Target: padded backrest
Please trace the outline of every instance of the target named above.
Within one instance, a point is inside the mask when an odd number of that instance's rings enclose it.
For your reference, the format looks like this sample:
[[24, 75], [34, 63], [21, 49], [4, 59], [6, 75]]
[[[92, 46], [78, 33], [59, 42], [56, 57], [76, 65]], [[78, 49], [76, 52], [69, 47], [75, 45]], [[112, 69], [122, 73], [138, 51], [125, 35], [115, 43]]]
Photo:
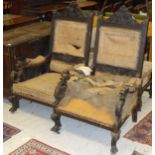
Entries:
[[147, 27], [147, 21], [141, 24], [139, 24], [133, 19], [132, 15], [128, 12], [127, 8], [123, 6], [109, 19], [104, 21], [101, 17], [98, 22], [97, 34], [96, 35], [95, 49], [94, 66], [96, 66], [96, 69], [100, 69], [103, 71], [111, 72], [111, 73], [128, 75], [133, 76], [140, 76], [142, 68], [143, 62], [146, 35]]
[[84, 53], [86, 45], [85, 43], [87, 34], [87, 23], [82, 22], [84, 23], [74, 21], [62, 20], [56, 20], [55, 23], [55, 27], [53, 49], [54, 52], [59, 53], [76, 56], [79, 57], [84, 57]]
[[52, 60], [57, 60], [65, 62], [74, 64], [75, 63], [84, 63], [87, 65], [88, 63], [90, 47], [92, 24], [93, 15], [92, 15], [85, 17], [76, 3], [74, 2], [75, 3], [71, 3], [71, 5], [62, 12], [60, 13], [54, 13], [52, 21], [52, 25], [51, 40], [50, 45], [51, 45], [50, 49], [52, 53]]

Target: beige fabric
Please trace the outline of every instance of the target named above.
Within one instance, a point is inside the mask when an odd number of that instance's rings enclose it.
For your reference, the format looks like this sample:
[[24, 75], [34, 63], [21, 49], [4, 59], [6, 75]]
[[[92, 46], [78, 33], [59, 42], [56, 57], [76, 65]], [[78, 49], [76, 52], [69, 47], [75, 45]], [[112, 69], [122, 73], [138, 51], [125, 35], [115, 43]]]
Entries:
[[45, 74], [44, 74], [35, 78], [22, 82], [16, 83], [18, 84], [13, 84], [13, 93], [27, 98], [36, 100], [40, 102], [43, 102], [47, 104], [52, 105], [52, 104], [55, 100], [54, 96], [54, 92], [57, 85], [60, 80], [61, 77], [60, 74], [54, 73], [47, 73]]
[[57, 110], [65, 113], [70, 114], [76, 117], [84, 119], [88, 121], [94, 122], [102, 125], [106, 125], [106, 126], [110, 127], [114, 125], [115, 121], [114, 117], [108, 112], [106, 108], [102, 108], [102, 110], [98, 108], [95, 107], [86, 101], [79, 99], [74, 99], [69, 102], [69, 103], [64, 105], [58, 106]]
[[142, 86], [143, 86], [147, 83], [149, 82], [152, 72], [152, 62], [148, 61], [144, 61], [142, 75]]
[[46, 59], [46, 57], [39, 55], [35, 58], [26, 58], [27, 66], [27, 67], [31, 67], [29, 66], [34, 67], [40, 65], [44, 63]]
[[56, 60], [52, 60], [50, 63], [50, 69], [51, 71], [55, 71], [61, 73], [68, 71], [66, 70], [71, 70], [73, 68], [73, 64], [70, 64], [62, 61]]
[[97, 62], [103, 64], [130, 69], [131, 69], [135, 70], [137, 66], [137, 59], [139, 55], [140, 40], [141, 34], [139, 31], [127, 29], [118, 28], [110, 27], [104, 27], [102, 26], [99, 31], [100, 31], [99, 41], [98, 45], [99, 49], [97, 58]]
[[57, 20], [55, 26], [54, 40], [53, 51], [56, 52], [60, 53], [67, 54], [80, 57], [84, 57], [85, 41], [86, 39], [87, 25], [86, 23], [70, 21], [61, 20]]
[[[122, 81], [114, 81], [110, 80], [106, 81], [103, 76], [101, 77], [92, 76], [92, 77], [76, 79], [68, 82], [68, 85], [65, 97], [62, 100], [58, 108], [58, 110], [73, 116], [81, 118], [86, 119], [93, 122], [99, 122], [103, 125], [110, 126], [114, 125], [116, 123], [115, 110], [117, 105], [120, 104], [120, 93], [125, 87], [130, 86], [128, 82], [124, 85]], [[137, 101], [137, 91], [128, 94], [127, 96], [125, 105], [123, 109], [122, 118], [123, 119], [130, 115], [131, 112], [134, 106], [136, 105]], [[78, 103], [77, 100], [81, 100]], [[88, 108], [90, 109], [86, 110], [84, 110]], [[104, 115], [108, 115], [106, 116], [104, 118]]]
[[105, 80], [109, 80], [118, 81], [126, 82], [130, 80], [131, 77], [127, 76], [120, 75], [116, 75], [108, 72], [104, 72], [96, 71], [96, 76], [104, 77]]

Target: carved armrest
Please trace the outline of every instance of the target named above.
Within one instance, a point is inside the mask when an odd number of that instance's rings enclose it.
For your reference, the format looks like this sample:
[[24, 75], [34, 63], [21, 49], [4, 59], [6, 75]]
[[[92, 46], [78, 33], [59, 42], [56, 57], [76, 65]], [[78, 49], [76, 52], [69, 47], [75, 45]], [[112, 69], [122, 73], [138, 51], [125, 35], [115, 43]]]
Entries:
[[26, 62], [25, 67], [34, 67], [39, 66], [45, 63], [47, 58], [47, 57], [39, 55], [40, 56], [38, 56], [34, 58], [26, 58], [25, 60]]
[[16, 82], [22, 81], [22, 80], [24, 77], [23, 73], [26, 68], [40, 67], [38, 66], [42, 65], [50, 60], [51, 55], [49, 54], [50, 55], [45, 56], [47, 57], [43, 56], [40, 55], [34, 58], [27, 58], [22, 61], [20, 60], [18, 60], [13, 71], [12, 70], [10, 77], [11, 75], [11, 79], [13, 83], [18, 83]]
[[129, 92], [135, 92], [138, 88], [139, 90], [139, 86], [140, 88], [142, 84], [142, 79], [141, 78], [133, 77], [125, 84], [129, 87]]

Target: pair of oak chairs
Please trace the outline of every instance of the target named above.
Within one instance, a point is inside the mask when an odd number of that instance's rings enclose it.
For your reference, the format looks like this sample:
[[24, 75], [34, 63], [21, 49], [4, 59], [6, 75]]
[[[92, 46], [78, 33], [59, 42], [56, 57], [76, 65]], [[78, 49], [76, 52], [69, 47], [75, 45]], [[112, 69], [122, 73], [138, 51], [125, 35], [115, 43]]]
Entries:
[[[137, 122], [137, 112], [141, 107], [141, 98], [144, 88], [151, 84], [151, 71], [144, 76], [144, 72], [148, 71], [148, 65], [144, 63], [144, 53], [148, 19], [140, 24], [136, 22], [128, 11], [126, 7], [122, 6], [110, 19], [104, 20], [102, 14], [99, 17], [95, 37], [95, 46], [92, 52], [90, 48], [92, 33], [93, 14], [85, 16], [74, 2], [73, 3], [61, 13], [54, 13], [51, 28], [50, 53], [47, 57], [39, 56], [33, 59], [27, 58], [23, 61], [18, 61], [12, 77], [13, 82], [12, 91], [12, 95], [10, 99], [12, 106], [9, 111], [14, 112], [19, 108], [19, 99], [23, 98], [41, 103], [53, 107], [53, 112], [51, 117], [55, 124], [51, 130], [59, 133], [61, 125], [60, 119], [61, 115], [70, 117], [84, 121], [109, 130], [112, 132], [111, 149], [111, 153], [115, 154], [117, 151], [116, 143], [120, 135], [120, 129], [122, 125], [129, 116], [132, 115], [132, 120]], [[23, 82], [23, 73], [25, 68], [35, 68], [45, 63], [47, 67], [47, 72], [31, 79], [25, 80]]]

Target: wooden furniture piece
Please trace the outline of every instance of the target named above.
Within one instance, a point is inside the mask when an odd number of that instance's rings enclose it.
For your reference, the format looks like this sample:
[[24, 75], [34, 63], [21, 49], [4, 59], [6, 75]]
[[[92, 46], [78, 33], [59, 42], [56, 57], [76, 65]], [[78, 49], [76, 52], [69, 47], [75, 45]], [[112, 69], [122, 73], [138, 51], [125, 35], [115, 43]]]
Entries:
[[31, 58], [33, 58], [40, 54], [45, 55], [49, 52], [48, 46], [50, 31], [50, 22], [38, 22], [30, 24], [21, 27], [10, 30], [4, 32], [3, 41], [3, 50], [4, 48], [3, 55], [3, 84], [4, 96], [7, 97], [11, 96], [11, 90], [12, 84], [11, 77], [11, 73], [14, 68], [16, 63], [18, 60], [22, 60], [26, 57]]
[[[76, 3], [73, 3], [61, 13], [54, 13], [52, 21], [51, 37], [50, 44], [50, 55], [48, 57], [42, 58], [42, 62], [36, 58], [28, 61], [24, 61], [20, 63], [17, 63], [16, 68], [14, 68], [14, 72], [19, 76], [13, 78], [14, 83], [12, 89], [12, 99], [11, 97], [12, 106], [10, 110], [11, 112], [15, 112], [19, 106], [19, 98], [25, 98], [29, 100], [33, 100], [46, 105], [50, 106], [54, 106], [58, 103], [55, 100], [55, 96], [54, 92], [57, 84], [65, 88], [65, 82], [68, 78], [67, 76], [63, 78], [64, 82], [60, 82], [61, 76], [64, 71], [68, 70], [78, 63], [83, 63], [88, 66], [88, 56], [90, 49], [91, 34], [92, 22], [92, 15], [86, 17], [82, 14], [80, 9]], [[50, 67], [49, 65], [50, 70], [46, 73], [31, 79], [24, 81], [20, 82], [22, 75], [20, 74], [25, 67], [29, 67], [30, 68], [39, 64], [43, 63], [47, 63], [47, 59], [51, 58]], [[62, 87], [62, 93], [64, 90]], [[24, 64], [26, 62], [23, 66], [20, 64]]]
[[[66, 1], [59, 3], [54, 2], [48, 5], [38, 6], [37, 6], [33, 8], [27, 8], [22, 11], [25, 12], [27, 14], [36, 15], [42, 18], [47, 20], [51, 20], [53, 10], [54, 11], [62, 11], [67, 7], [68, 7], [69, 4], [73, 2], [71, 1], [64, 2]], [[77, 1], [78, 4], [80, 8], [84, 9], [96, 6], [96, 2], [92, 1], [88, 1], [80, 2]]]
[[20, 15], [8, 14], [4, 14], [3, 17], [3, 29], [4, 31], [10, 29], [14, 28], [28, 24], [32, 23], [33, 22], [39, 21], [39, 18], [38, 17], [28, 16]]
[[13, 0], [12, 2], [12, 6], [11, 13], [16, 14], [20, 14], [24, 13], [23, 10], [31, 10], [37, 8], [35, 7], [46, 6], [53, 4], [53, 3], [56, 4], [54, 3], [58, 4], [59, 2], [59, 4], [63, 2], [63, 0], [56, 0], [58, 1], [54, 0], [36, 0], [38, 1], [34, 0]]
[[72, 75], [68, 73], [70, 77], [70, 80], [66, 81], [66, 90], [63, 95], [61, 94], [62, 98], [60, 98], [59, 89], [61, 90], [61, 87], [58, 85], [56, 93], [58, 103], [54, 111], [53, 116], [55, 123], [53, 129], [57, 129], [56, 132], [59, 132], [61, 125], [60, 119], [61, 115], [67, 116], [73, 118], [110, 130], [112, 132], [111, 149], [111, 153], [114, 154], [118, 151], [116, 145], [118, 139], [120, 134], [120, 129], [122, 125], [128, 117], [132, 114], [132, 120], [137, 122], [137, 111], [140, 110], [141, 104], [141, 95], [142, 85], [141, 76], [143, 64], [145, 42], [146, 38], [147, 26], [148, 20], [144, 21], [144, 23], [140, 24], [135, 21], [132, 16], [123, 5], [109, 20], [104, 20], [101, 15], [99, 19], [97, 28], [93, 62], [91, 66], [94, 75], [86, 77], [82, 76], [77, 76], [73, 78]]
[[64, 3], [52, 3], [52, 4], [40, 6], [38, 6], [31, 8], [24, 8], [22, 12], [25, 14], [38, 16], [39, 17], [42, 19], [51, 20], [52, 12], [55, 11], [61, 11], [65, 9], [68, 5]]

